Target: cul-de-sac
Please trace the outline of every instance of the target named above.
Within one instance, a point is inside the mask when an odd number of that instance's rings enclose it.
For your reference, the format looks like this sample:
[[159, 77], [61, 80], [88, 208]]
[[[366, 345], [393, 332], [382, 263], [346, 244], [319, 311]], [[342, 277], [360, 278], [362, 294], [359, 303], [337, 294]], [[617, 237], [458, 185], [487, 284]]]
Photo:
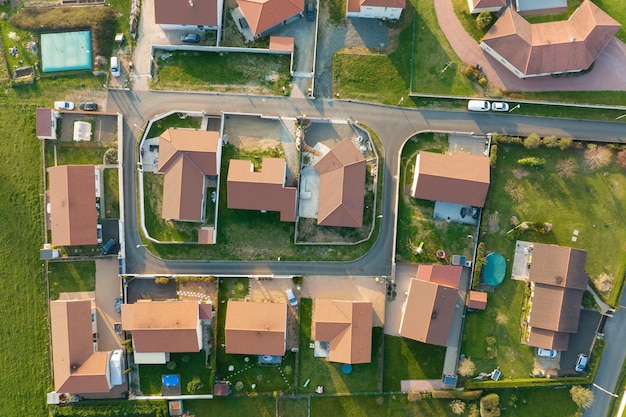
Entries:
[[0, 15], [0, 292], [1, 416], [66, 417], [329, 417], [498, 417], [626, 417], [626, 75], [626, 0], [3, 0]]

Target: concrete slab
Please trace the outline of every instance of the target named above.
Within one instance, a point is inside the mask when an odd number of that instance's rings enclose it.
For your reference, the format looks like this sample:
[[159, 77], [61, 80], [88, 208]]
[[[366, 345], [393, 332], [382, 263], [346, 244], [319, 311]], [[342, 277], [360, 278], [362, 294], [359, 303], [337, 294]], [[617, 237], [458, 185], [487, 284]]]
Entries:
[[529, 276], [530, 267], [530, 263], [532, 259], [532, 250], [534, 246], [533, 242], [517, 241], [516, 244], [515, 252], [512, 269], [512, 279], [527, 281]]
[[317, 219], [318, 214], [319, 192], [319, 187], [320, 177], [316, 170], [311, 165], [301, 171], [300, 180], [300, 188], [298, 212], [299, 217]]
[[448, 138], [449, 145], [448, 150], [448, 154], [457, 153], [466, 153], [474, 155], [488, 155], [488, 141], [484, 138], [473, 137], [469, 132], [468, 134], [450, 134]]
[[418, 265], [416, 264], [405, 264], [399, 263], [396, 267], [395, 279], [397, 296], [394, 300], [387, 301], [386, 305], [385, 318], [384, 333], [388, 335], [399, 336], [399, 328], [403, 311], [403, 305], [406, 300], [411, 280], [416, 276]]

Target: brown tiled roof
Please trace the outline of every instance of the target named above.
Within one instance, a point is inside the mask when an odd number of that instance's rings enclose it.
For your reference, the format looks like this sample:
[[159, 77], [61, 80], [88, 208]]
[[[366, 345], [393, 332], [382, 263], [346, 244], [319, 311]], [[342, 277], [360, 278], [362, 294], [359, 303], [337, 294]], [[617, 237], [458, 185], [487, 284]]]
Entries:
[[165, 24], [172, 25], [209, 26], [218, 26], [218, 0], [155, 0], [154, 6], [155, 10], [155, 23], [161, 25]]
[[487, 293], [478, 291], [470, 291], [468, 300], [467, 307], [478, 310], [485, 310], [487, 306]]
[[372, 326], [372, 303], [368, 301], [351, 301], [321, 300], [317, 299], [314, 303], [312, 322], [312, 339], [318, 341], [329, 342], [329, 361], [350, 364], [367, 363], [371, 362]]
[[293, 52], [294, 50], [294, 37], [288, 37], [270, 36], [270, 40], [269, 47], [270, 50], [282, 51], [286, 51]]
[[[369, 7], [395, 8], [400, 8], [404, 9], [406, 5], [406, 0], [359, 0], [360, 6]], [[360, 8], [354, 11], [360, 12]]]
[[68, 392], [77, 394], [82, 393], [98, 393], [109, 392], [111, 388], [108, 376], [109, 362], [109, 352], [93, 352], [92, 326], [91, 315], [91, 300], [57, 300], [50, 302], [50, 311], [54, 380], [54, 388], [56, 392], [63, 393]]
[[36, 108], [36, 133], [37, 137], [42, 138], [52, 138], [56, 137], [56, 133], [53, 129], [53, 110], [48, 108]]
[[96, 208], [95, 181], [95, 167], [91, 165], [66, 165], [48, 168], [49, 186], [48, 196], [51, 207], [51, 218], [52, 244], [56, 246], [91, 245], [97, 244], [97, 222], [98, 214]]
[[484, 156], [460, 153], [454, 153], [450, 155], [427, 152], [420, 152], [416, 158], [415, 178], [411, 192], [411, 197], [435, 201], [439, 201], [483, 207], [485, 202], [490, 182], [490, 171], [489, 158]]
[[506, 0], [471, 0], [474, 7], [475, 8], [486, 8], [501, 7], [505, 7], [508, 5], [507, 4]]
[[583, 250], [551, 244], [534, 243], [532, 255], [532, 260], [529, 273], [529, 281], [549, 285], [554, 285], [560, 287], [586, 290], [588, 285], [588, 275], [585, 270], [586, 258], [587, 253]]
[[219, 174], [218, 160], [219, 132], [187, 129], [168, 129], [161, 136], [159, 143], [159, 154], [158, 171], [165, 174], [163, 189], [162, 217], [166, 219], [189, 221], [201, 221], [204, 192], [204, 176], [215, 176]]
[[458, 290], [456, 289], [417, 279], [412, 279], [410, 285], [405, 307], [402, 318], [399, 332], [401, 336], [421, 342], [444, 346], [446, 345], [458, 298]]
[[198, 352], [201, 348], [199, 316], [199, 304], [194, 301], [149, 301], [141, 300], [134, 304], [122, 304], [122, 330], [132, 331], [133, 345], [136, 352], [144, 353], [155, 352]]
[[228, 382], [220, 382], [214, 384], [214, 396], [228, 396], [230, 387]]
[[619, 29], [622, 26], [589, 0], [585, 0], [567, 21], [561, 21], [531, 24], [522, 17], [511, 7], [507, 8], [503, 14], [483, 38], [482, 42], [490, 47], [525, 75], [532, 75], [584, 70], [589, 67]]
[[280, 23], [304, 11], [304, 0], [238, 0], [239, 7], [254, 34], [258, 35]]
[[453, 288], [458, 288], [463, 268], [462, 266], [444, 265], [432, 265], [420, 264], [417, 271], [416, 278], [425, 281], [427, 281]]
[[203, 227], [198, 230], [198, 243], [201, 244], [214, 244], [214, 233], [215, 231], [213, 227]]
[[283, 356], [286, 349], [286, 339], [287, 303], [252, 302], [229, 300], [227, 306], [225, 326], [225, 333], [226, 353], [233, 354], [268, 355]]
[[350, 139], [346, 138], [334, 147], [313, 166], [320, 175], [318, 214], [318, 224], [325, 226], [354, 227], [361, 227], [363, 223], [363, 214], [366, 172], [366, 162], [361, 152], [355, 146]]
[[213, 310], [212, 305], [213, 304], [210, 303], [206, 304], [199, 304], [199, 319], [204, 320], [210, 319], [213, 318]]
[[570, 335], [570, 333], [560, 332], [554, 332], [549, 330], [537, 328], [531, 328], [528, 345], [545, 349], [554, 349], [563, 351], [567, 351]]
[[534, 327], [561, 332], [576, 333], [578, 329], [578, 324], [583, 294], [583, 290], [563, 288], [555, 286], [540, 284], [535, 284], [532, 299], [532, 307], [529, 324]]
[[262, 167], [260, 171], [255, 172], [252, 162], [244, 160], [230, 160], [227, 183], [227, 192], [228, 208], [233, 209], [263, 210], [280, 212], [280, 220], [294, 222], [296, 217], [296, 187], [284, 187], [286, 168], [286, 163], [284, 159], [274, 158], [263, 158]]

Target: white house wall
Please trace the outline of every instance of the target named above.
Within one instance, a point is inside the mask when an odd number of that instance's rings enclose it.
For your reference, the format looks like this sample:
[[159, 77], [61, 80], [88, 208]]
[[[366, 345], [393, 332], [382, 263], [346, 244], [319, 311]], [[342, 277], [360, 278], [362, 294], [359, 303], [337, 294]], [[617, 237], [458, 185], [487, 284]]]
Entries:
[[403, 9], [401, 8], [382, 7], [366, 6], [362, 6], [360, 12], [361, 13], [347, 13], [347, 16], [350, 17], [371, 18], [380, 19], [398, 20], [399, 19]]
[[167, 357], [165, 352], [154, 352], [144, 353], [134, 352], [134, 362], [137, 364], [167, 364]]

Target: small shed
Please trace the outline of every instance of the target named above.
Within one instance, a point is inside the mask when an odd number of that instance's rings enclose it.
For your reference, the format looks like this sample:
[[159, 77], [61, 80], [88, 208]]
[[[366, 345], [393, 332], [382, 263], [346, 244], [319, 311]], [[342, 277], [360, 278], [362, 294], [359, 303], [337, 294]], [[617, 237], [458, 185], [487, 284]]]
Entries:
[[183, 404], [182, 400], [172, 400], [174, 401], [169, 401], [168, 405], [169, 413], [170, 416], [182, 416], [183, 414]]
[[228, 396], [230, 392], [230, 386], [228, 382], [223, 381], [221, 382], [216, 382], [214, 385], [214, 396]]
[[57, 139], [56, 132], [57, 127], [56, 118], [56, 114], [52, 109], [48, 108], [36, 108], [36, 134], [39, 139]]
[[487, 305], [487, 293], [485, 292], [475, 291], [471, 290], [469, 294], [467, 305], [468, 308], [476, 310], [485, 310]]
[[92, 129], [91, 123], [86, 122], [82, 121], [76, 121], [74, 124], [73, 141], [91, 141]]

